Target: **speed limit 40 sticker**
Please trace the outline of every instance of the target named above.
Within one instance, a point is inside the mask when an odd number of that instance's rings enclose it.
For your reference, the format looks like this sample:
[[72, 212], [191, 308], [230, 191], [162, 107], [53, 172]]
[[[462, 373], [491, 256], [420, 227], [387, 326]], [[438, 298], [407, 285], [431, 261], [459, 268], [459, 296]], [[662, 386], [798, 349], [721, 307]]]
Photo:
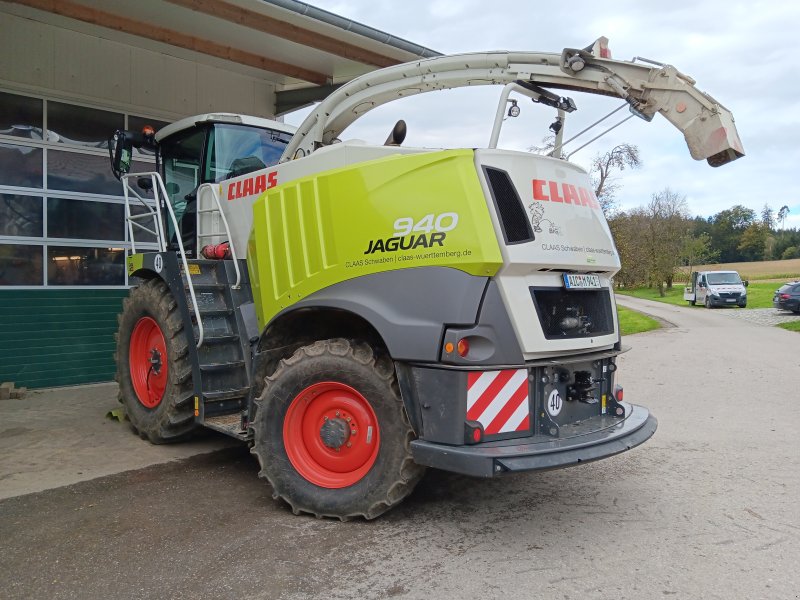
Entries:
[[561, 412], [563, 405], [563, 401], [557, 389], [553, 389], [550, 394], [546, 402], [546, 408], [547, 412], [551, 417], [555, 417]]

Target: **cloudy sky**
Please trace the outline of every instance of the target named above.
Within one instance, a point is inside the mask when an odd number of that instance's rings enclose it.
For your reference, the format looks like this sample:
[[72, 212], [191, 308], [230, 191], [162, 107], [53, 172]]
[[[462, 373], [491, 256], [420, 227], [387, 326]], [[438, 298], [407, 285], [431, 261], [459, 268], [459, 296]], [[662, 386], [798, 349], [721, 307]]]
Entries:
[[[644, 165], [641, 170], [623, 172], [617, 197], [623, 209], [645, 204], [652, 194], [668, 187], [686, 196], [691, 214], [707, 217], [738, 203], [760, 212], [766, 202], [776, 211], [786, 204], [791, 212], [786, 227], [800, 227], [800, 151], [800, 64], [800, 2], [747, 2], [712, 0], [648, 3], [619, 0], [557, 2], [454, 0], [310, 0], [313, 5], [447, 54], [499, 49], [559, 52], [565, 47], [584, 47], [601, 35], [608, 37], [614, 59], [630, 59], [637, 56], [669, 63], [698, 81], [697, 87], [710, 94], [733, 112], [747, 156], [717, 169], [691, 159], [681, 134], [659, 115], [649, 124], [635, 117], [570, 158], [585, 167], [593, 156], [623, 142], [639, 145]], [[396, 102], [374, 111], [348, 129], [343, 137], [382, 142], [395, 118], [404, 118], [410, 127], [406, 145], [438, 146], [446, 139], [446, 147], [486, 145], [500, 88], [493, 86], [481, 89], [433, 93]], [[501, 146], [524, 150], [540, 142], [554, 116], [554, 110], [525, 102], [522, 116], [504, 131]], [[580, 110], [567, 118], [566, 138], [619, 105], [617, 100], [573, 94]], [[300, 115], [292, 115], [286, 120], [298, 124]]]

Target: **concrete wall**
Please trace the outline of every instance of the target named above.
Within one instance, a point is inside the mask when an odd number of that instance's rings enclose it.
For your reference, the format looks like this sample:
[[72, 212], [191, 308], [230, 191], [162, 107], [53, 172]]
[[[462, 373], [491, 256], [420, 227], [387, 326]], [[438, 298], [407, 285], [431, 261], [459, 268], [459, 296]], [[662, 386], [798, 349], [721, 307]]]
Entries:
[[0, 12], [0, 88], [30, 92], [173, 120], [185, 116], [207, 112], [235, 112], [271, 118], [275, 100], [274, 86], [266, 81], [197, 62], [187, 60]]

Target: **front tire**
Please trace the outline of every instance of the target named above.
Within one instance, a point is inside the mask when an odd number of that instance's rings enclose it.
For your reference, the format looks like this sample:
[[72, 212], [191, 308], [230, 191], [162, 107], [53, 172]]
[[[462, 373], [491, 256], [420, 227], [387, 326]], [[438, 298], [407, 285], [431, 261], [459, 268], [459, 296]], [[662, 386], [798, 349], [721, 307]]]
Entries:
[[709, 296], [706, 296], [705, 301], [705, 308], [709, 309], [713, 308], [713, 305], [712, 304]]
[[335, 339], [316, 342], [298, 349], [290, 359], [282, 360], [274, 374], [266, 378], [265, 386], [258, 400], [254, 424], [254, 452], [261, 465], [260, 476], [270, 481], [275, 499], [279, 497], [289, 504], [295, 514], [305, 512], [320, 517], [333, 517], [345, 520], [360, 516], [370, 520], [383, 513], [409, 495], [424, 472], [424, 467], [416, 464], [411, 457], [410, 442], [415, 438], [399, 395], [392, 362], [386, 357], [377, 358], [368, 344]]
[[117, 337], [117, 380], [119, 384], [119, 401], [124, 405], [132, 428], [141, 437], [155, 444], [178, 442], [188, 437], [195, 429], [191, 367], [188, 356], [188, 340], [176, 302], [166, 284], [160, 279], [154, 278], [133, 289], [123, 303], [123, 312], [118, 316], [119, 325]]

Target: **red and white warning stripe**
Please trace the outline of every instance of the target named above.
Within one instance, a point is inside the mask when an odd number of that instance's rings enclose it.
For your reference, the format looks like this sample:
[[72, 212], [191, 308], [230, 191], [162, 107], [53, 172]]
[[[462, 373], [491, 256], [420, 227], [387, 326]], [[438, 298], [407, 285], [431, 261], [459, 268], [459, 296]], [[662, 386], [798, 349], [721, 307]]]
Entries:
[[486, 435], [525, 430], [530, 429], [530, 415], [528, 397], [528, 382], [526, 369], [473, 372], [468, 373], [467, 412], [467, 419], [480, 422]]

